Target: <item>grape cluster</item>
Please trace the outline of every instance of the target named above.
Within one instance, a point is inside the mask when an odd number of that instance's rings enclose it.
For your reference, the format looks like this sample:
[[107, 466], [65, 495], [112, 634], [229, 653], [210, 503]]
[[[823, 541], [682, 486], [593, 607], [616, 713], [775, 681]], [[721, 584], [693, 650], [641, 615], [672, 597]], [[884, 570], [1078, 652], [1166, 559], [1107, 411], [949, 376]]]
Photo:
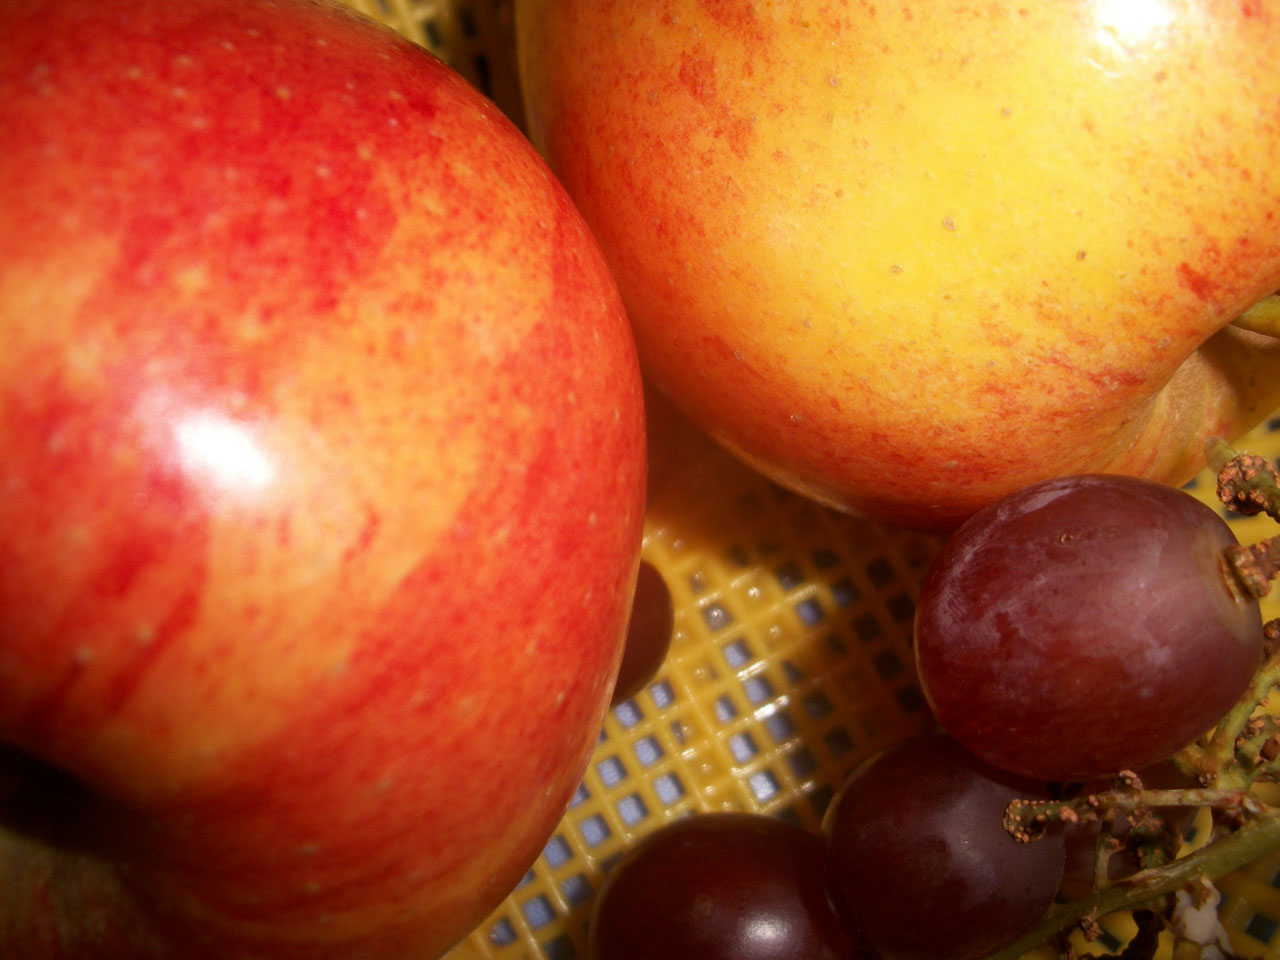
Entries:
[[939, 733], [904, 740], [860, 765], [830, 808], [821, 837], [779, 819], [748, 813], [704, 814], [683, 819], [646, 836], [611, 873], [598, 898], [591, 928], [590, 955], [597, 960], [669, 960], [688, 957], [709, 960], [848, 960], [867, 955], [893, 960], [961, 960], [985, 956], [1015, 938], [1042, 916], [1058, 890], [1065, 864], [1065, 839], [1061, 831], [1029, 845], [1015, 841], [1002, 827], [1003, 810], [1017, 797], [1049, 797], [1042, 784], [998, 771], [972, 756], [947, 735]]
[[1031, 485], [975, 515], [945, 543], [921, 586], [915, 633], [918, 673], [940, 730], [901, 741], [858, 765], [832, 802], [819, 835], [759, 814], [706, 814], [681, 820], [647, 836], [617, 866], [600, 892], [590, 931], [594, 960], [772, 960], [874, 957], [884, 960], [977, 960], [1012, 944], [1040, 921], [1056, 897], [1085, 897], [1099, 876], [1105, 881], [1142, 866], [1134, 857], [1116, 856], [1098, 864], [1101, 835], [1115, 851], [1176, 837], [1187, 822], [1181, 812], [1159, 820], [1163, 834], [1141, 835], [1131, 819], [1010, 820], [1009, 812], [1106, 792], [1117, 775], [1162, 786], [1191, 786], [1190, 775], [1164, 760], [1208, 730], [1248, 689], [1262, 658], [1263, 630], [1259, 605], [1222, 558], [1237, 540], [1220, 516], [1180, 490], [1126, 477], [1084, 474]]

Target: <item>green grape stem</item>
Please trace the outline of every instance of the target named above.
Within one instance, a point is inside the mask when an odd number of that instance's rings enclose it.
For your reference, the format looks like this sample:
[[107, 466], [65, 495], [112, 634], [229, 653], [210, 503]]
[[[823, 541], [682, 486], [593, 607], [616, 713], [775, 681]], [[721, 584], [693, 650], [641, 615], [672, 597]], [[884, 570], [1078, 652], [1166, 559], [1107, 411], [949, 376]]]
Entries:
[[[1272, 464], [1263, 457], [1240, 453], [1218, 438], [1213, 438], [1206, 445], [1207, 460], [1218, 472], [1217, 492], [1219, 500], [1230, 510], [1245, 516], [1253, 516], [1263, 512], [1280, 523], [1280, 475]], [[1233, 545], [1223, 553], [1223, 563], [1229, 586], [1245, 596], [1261, 598], [1270, 591], [1272, 581], [1280, 575], [1280, 534], [1251, 545]]]
[[1258, 707], [1280, 683], [1280, 620], [1272, 620], [1266, 626], [1264, 632], [1265, 643], [1262, 663], [1236, 704], [1221, 720], [1209, 736], [1188, 746], [1173, 757], [1174, 763], [1184, 772], [1197, 778], [1202, 784], [1219, 789], [1245, 789], [1263, 775], [1274, 758], [1265, 758], [1263, 745], [1258, 745], [1253, 755], [1264, 755], [1264, 765], [1239, 762], [1238, 751], [1247, 741], [1255, 740], [1261, 731], [1252, 729]]
[[1208, 787], [1175, 789], [1138, 789], [1122, 786], [1110, 790], [1059, 801], [1038, 801], [1015, 800], [1007, 808], [1003, 822], [1006, 830], [1019, 842], [1033, 842], [1052, 822], [1073, 823], [1090, 822], [1101, 819], [1110, 811], [1138, 811], [1155, 807], [1206, 806], [1232, 813], [1243, 811], [1253, 814], [1260, 814], [1269, 809], [1243, 789], [1217, 789]]
[[1272, 582], [1280, 573], [1280, 536], [1274, 536], [1252, 545], [1238, 545], [1228, 548], [1226, 558], [1235, 575], [1241, 582], [1248, 593], [1255, 598], [1261, 598], [1269, 592]]
[[1236, 754], [1238, 761], [1247, 767], [1252, 766], [1257, 773], [1255, 781], [1275, 781], [1280, 779], [1280, 720], [1273, 716], [1252, 716], [1238, 739]]
[[1280, 523], [1280, 475], [1267, 459], [1256, 455], [1239, 453], [1220, 438], [1213, 438], [1205, 445], [1209, 465], [1218, 473], [1217, 492], [1220, 501], [1232, 511], [1248, 516], [1264, 513]]
[[1218, 877], [1238, 869], [1280, 848], [1280, 809], [1262, 806], [1259, 813], [1246, 821], [1238, 828], [1199, 850], [1161, 867], [1140, 871], [1120, 880], [1084, 899], [1056, 905], [1050, 909], [1041, 923], [1022, 937], [992, 956], [988, 960], [1017, 960], [1029, 951], [1090, 916], [1098, 917], [1123, 910], [1134, 910], [1158, 900], [1203, 877]]

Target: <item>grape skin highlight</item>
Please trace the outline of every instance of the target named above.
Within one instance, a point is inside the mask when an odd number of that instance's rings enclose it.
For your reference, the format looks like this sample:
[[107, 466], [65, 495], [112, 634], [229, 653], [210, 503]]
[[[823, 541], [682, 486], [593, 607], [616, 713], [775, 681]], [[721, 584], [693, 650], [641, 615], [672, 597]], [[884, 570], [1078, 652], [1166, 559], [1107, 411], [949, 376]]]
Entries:
[[855, 960], [855, 946], [833, 910], [825, 890], [823, 870], [826, 849], [822, 838], [793, 824], [761, 814], [736, 812], [692, 815], [645, 836], [617, 865], [600, 891], [593, 914], [589, 936], [589, 958], [599, 960]]
[[1154, 765], [1205, 732], [1228, 711], [1246, 688], [1260, 661], [1263, 622], [1257, 601], [1231, 589], [1220, 558], [1236, 537], [1221, 516], [1183, 491], [1146, 481], [1115, 475], [1079, 475], [1036, 483], [977, 513], [944, 544], [922, 585], [915, 625], [917, 665], [924, 694], [941, 725], [971, 751], [996, 766], [1045, 780], [1076, 780]]
[[1013, 799], [1049, 799], [1045, 785], [989, 767], [944, 734], [929, 734], [905, 740], [868, 759], [854, 771], [829, 809], [824, 826], [829, 845], [828, 876], [835, 904], [858, 940], [869, 945], [881, 960], [972, 960], [988, 956], [1021, 936], [1043, 917], [1061, 883], [1065, 856], [1064, 832], [1056, 828], [1030, 843], [1018, 843], [1001, 824], [1005, 809]]

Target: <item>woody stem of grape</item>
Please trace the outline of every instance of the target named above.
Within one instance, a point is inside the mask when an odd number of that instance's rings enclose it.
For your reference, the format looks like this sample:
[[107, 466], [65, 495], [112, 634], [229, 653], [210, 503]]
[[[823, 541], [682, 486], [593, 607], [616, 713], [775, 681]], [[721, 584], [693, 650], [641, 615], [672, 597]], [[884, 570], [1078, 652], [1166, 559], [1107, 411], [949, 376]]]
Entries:
[[1087, 898], [1053, 907], [1037, 927], [993, 956], [988, 960], [1017, 960], [1029, 951], [1088, 916], [1103, 916], [1117, 911], [1137, 909], [1162, 897], [1201, 877], [1217, 878], [1280, 849], [1280, 811], [1270, 808], [1246, 822], [1236, 831], [1189, 855], [1164, 866], [1142, 871]]

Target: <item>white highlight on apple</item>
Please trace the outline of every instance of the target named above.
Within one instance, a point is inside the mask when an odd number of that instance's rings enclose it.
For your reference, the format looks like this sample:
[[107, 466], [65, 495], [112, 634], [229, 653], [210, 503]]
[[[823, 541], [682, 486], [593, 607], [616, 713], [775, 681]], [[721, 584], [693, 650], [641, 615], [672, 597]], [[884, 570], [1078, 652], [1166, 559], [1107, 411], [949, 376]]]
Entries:
[[1098, 27], [1099, 39], [1126, 47], [1134, 47], [1149, 43], [1161, 32], [1174, 22], [1175, 16], [1167, 0], [1095, 0], [1095, 17]]
[[187, 471], [205, 478], [228, 492], [263, 490], [275, 477], [275, 467], [247, 426], [211, 411], [196, 411], [182, 417], [175, 426], [174, 433], [181, 462]]

